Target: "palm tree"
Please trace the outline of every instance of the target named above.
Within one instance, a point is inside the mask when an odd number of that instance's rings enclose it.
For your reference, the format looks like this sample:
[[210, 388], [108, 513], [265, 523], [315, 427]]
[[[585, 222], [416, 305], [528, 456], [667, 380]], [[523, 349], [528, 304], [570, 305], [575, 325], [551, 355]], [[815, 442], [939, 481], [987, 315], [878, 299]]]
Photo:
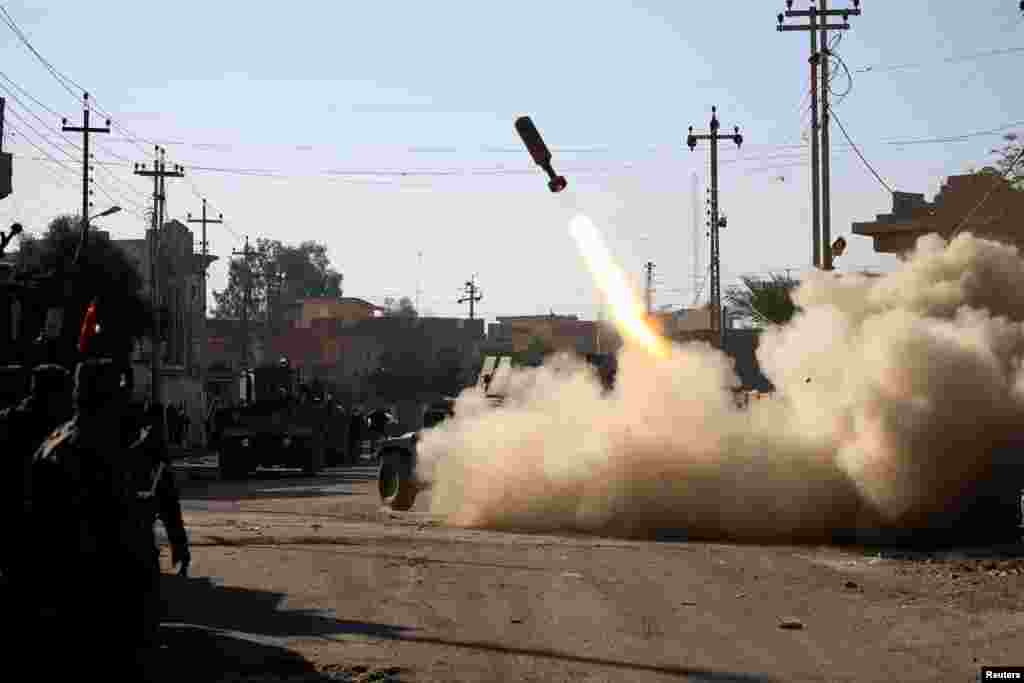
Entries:
[[741, 277], [742, 285], [729, 287], [725, 295], [726, 301], [735, 311], [739, 317], [747, 319], [756, 326], [781, 325], [789, 322], [798, 310], [792, 298], [793, 291], [800, 283], [787, 275], [771, 274], [768, 279], [749, 276]]

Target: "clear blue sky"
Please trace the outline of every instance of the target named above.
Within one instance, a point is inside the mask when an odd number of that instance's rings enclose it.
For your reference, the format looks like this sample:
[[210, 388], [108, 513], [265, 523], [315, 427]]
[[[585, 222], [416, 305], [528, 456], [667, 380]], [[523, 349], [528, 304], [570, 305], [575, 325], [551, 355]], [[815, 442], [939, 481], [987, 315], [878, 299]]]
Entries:
[[[345, 278], [346, 293], [379, 301], [385, 296], [414, 296], [422, 281], [421, 308], [436, 315], [460, 315], [459, 287], [476, 272], [484, 293], [479, 310], [488, 317], [549, 311], [594, 317], [595, 294], [566, 229], [572, 202], [594, 218], [625, 267], [639, 278], [645, 261], [656, 262], [657, 305], [688, 305], [693, 297], [691, 173], [706, 174], [707, 145], [691, 153], [682, 142], [688, 125], [705, 130], [713, 103], [725, 127], [740, 125], [747, 142], [740, 154], [725, 148], [721, 179], [721, 202], [730, 222], [721, 239], [725, 285], [741, 274], [806, 267], [810, 258], [808, 153], [790, 148], [807, 128], [808, 35], [775, 31], [779, 2], [520, 2], [202, 3], [44, 3], [21, 0], [4, 5], [40, 53], [60, 71], [87, 88], [120, 127], [141, 138], [169, 142], [169, 161], [188, 165], [187, 180], [168, 181], [171, 218], [198, 213], [201, 195], [226, 215], [227, 225], [210, 227], [211, 251], [225, 259], [243, 236], [322, 241]], [[985, 164], [998, 135], [940, 144], [892, 145], [889, 141], [962, 135], [1024, 120], [1024, 96], [1017, 85], [1023, 53], [950, 63], [945, 58], [1024, 45], [1016, 0], [868, 2], [837, 49], [853, 73], [853, 89], [835, 110], [876, 170], [896, 189], [934, 194], [945, 176]], [[76, 166], [17, 159], [14, 195], [0, 203], [0, 220], [39, 231], [54, 214], [79, 210]], [[890, 198], [833, 128], [833, 235], [849, 235], [850, 223], [889, 210]], [[80, 121], [80, 106], [2, 23], [0, 71], [49, 108]], [[575, 193], [569, 198], [554, 196], [519, 144], [512, 123], [521, 113], [533, 116]], [[104, 189], [126, 208], [148, 202], [149, 185], [126, 166], [108, 166], [97, 174], [96, 211], [110, 204]], [[75, 154], [55, 133], [61, 122], [15, 89], [25, 106], [8, 97], [8, 121], [59, 160], [68, 158], [36, 137], [18, 116]], [[96, 159], [148, 161], [148, 147], [115, 134], [102, 141]], [[888, 265], [891, 260], [873, 255], [868, 239], [853, 237], [839, 267]], [[137, 212], [125, 212], [101, 222], [116, 237], [142, 236], [146, 224]], [[327, 176], [324, 171], [456, 171], [452, 176]], [[16, 134], [4, 147], [25, 157], [40, 155]], [[212, 269], [212, 285], [221, 287], [227, 270], [223, 260]], [[909, 64], [921, 67], [857, 73], [860, 68]], [[237, 169], [273, 169], [279, 177], [238, 173]], [[502, 166], [527, 174], [476, 173]], [[849, 81], [840, 73], [833, 88], [845, 91]]]

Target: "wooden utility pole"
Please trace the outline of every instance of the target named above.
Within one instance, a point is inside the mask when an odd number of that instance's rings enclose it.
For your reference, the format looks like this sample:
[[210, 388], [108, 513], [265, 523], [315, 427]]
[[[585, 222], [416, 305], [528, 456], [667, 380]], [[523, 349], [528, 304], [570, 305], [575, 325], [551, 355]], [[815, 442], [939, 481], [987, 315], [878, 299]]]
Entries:
[[89, 223], [89, 215], [92, 204], [90, 197], [93, 193], [90, 186], [91, 181], [89, 173], [92, 168], [89, 142], [91, 133], [110, 133], [110, 120], [106, 119], [106, 126], [101, 128], [90, 127], [89, 123], [90, 119], [89, 98], [88, 93], [83, 93], [83, 123], [82, 127], [74, 126], [68, 126], [67, 118], [62, 119], [62, 132], [78, 132], [83, 134], [82, 205], [82, 221], [80, 238], [75, 257], [75, 263], [77, 264], [87, 244]]
[[151, 402], [155, 405], [161, 401], [160, 383], [160, 349], [161, 323], [160, 306], [162, 291], [159, 281], [160, 270], [158, 266], [160, 255], [159, 231], [164, 219], [164, 185], [163, 181], [165, 177], [183, 177], [183, 167], [175, 165], [172, 171], [167, 171], [165, 159], [166, 150], [156, 145], [153, 170], [149, 170], [145, 163], [135, 163], [134, 175], [154, 178], [154, 183], [152, 224], [149, 242], [149, 260], [150, 288], [154, 319], [153, 323], [154, 331], [151, 347]]
[[[201, 273], [201, 289], [200, 294], [201, 306], [199, 351], [197, 361], [197, 367], [200, 385], [200, 395], [204, 418], [206, 417], [207, 407], [207, 396], [206, 391], [207, 377], [205, 351], [208, 343], [208, 333], [206, 321], [208, 262], [207, 224], [223, 224], [223, 214], [219, 214], [217, 219], [207, 218], [207, 201], [204, 197], [202, 201], [202, 213], [200, 219], [193, 219], [190, 212], [187, 216], [187, 223], [201, 223], [202, 227], [201, 240], [201, 252], [202, 256]], [[206, 432], [204, 428], [202, 437], [205, 444]]]
[[245, 264], [245, 278], [242, 311], [243, 344], [242, 355], [243, 370], [249, 370], [249, 347], [250, 343], [249, 314], [251, 303], [252, 275], [251, 260], [257, 253], [250, 248], [248, 236], [246, 235], [244, 249], [240, 252], [236, 250], [232, 251], [232, 255], [242, 257]]
[[654, 263], [649, 261], [645, 266], [646, 277], [645, 292], [645, 301], [646, 313], [649, 317], [652, 312], [653, 280]]
[[712, 115], [709, 134], [694, 134], [690, 125], [687, 144], [693, 152], [699, 140], [709, 140], [711, 160], [710, 213], [709, 227], [710, 247], [710, 323], [712, 332], [720, 349], [723, 344], [722, 338], [724, 334], [722, 322], [720, 270], [719, 229], [726, 224], [719, 214], [718, 179], [718, 142], [723, 139], [732, 140], [739, 148], [744, 140], [738, 126], [734, 126], [734, 135], [719, 135], [720, 124], [718, 120], [716, 107], [712, 107]]
[[471, 321], [475, 318], [475, 303], [480, 301], [482, 298], [482, 294], [475, 283], [475, 276], [465, 283], [465, 288], [466, 296], [459, 299], [457, 303], [469, 303], [469, 317]]
[[[777, 30], [781, 32], [794, 31], [808, 31], [810, 35], [810, 70], [812, 136], [811, 143], [812, 221], [812, 266], [832, 270], [832, 256], [830, 250], [830, 169], [828, 125], [829, 121], [829, 76], [827, 35], [829, 30], [847, 30], [851, 27], [847, 21], [849, 15], [860, 15], [859, 0], [854, 0], [854, 10], [831, 10], [827, 9], [827, 0], [821, 0], [820, 11], [812, 4], [808, 10], [792, 10], [793, 0], [786, 0], [787, 10], [777, 16]], [[783, 25], [786, 17], [809, 17], [809, 23], [805, 25]], [[829, 16], [842, 16], [843, 24], [828, 24]], [[821, 95], [821, 115], [819, 119], [819, 91]], [[821, 63], [821, 75], [819, 83], [818, 68]], [[819, 52], [819, 30], [822, 48]]]

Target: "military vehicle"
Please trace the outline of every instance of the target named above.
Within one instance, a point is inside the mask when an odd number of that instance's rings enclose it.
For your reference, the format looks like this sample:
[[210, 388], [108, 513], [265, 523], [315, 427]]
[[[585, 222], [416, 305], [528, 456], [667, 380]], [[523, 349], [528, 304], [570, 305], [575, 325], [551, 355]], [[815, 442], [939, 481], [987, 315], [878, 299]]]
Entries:
[[324, 467], [329, 448], [345, 440], [340, 428], [344, 422], [335, 413], [336, 407], [323, 390], [301, 381], [301, 372], [285, 361], [275, 365], [265, 365], [243, 373], [240, 379], [240, 405], [222, 409], [217, 416], [218, 432], [215, 436], [221, 479], [242, 479], [258, 467], [281, 466], [301, 469], [311, 476]]
[[[384, 505], [396, 510], [407, 510], [412, 507], [420, 490], [426, 488], [426, 484], [416, 477], [416, 455], [420, 432], [414, 431], [384, 441], [376, 453], [379, 464], [378, 482], [380, 498]], [[487, 356], [477, 378], [476, 389], [484, 393], [493, 406], [500, 406], [506, 396], [513, 365], [511, 356]], [[590, 354], [585, 357], [587, 361], [597, 372], [605, 391], [610, 391], [614, 385], [617, 367], [615, 354]], [[454, 415], [455, 398], [447, 398], [429, 405], [424, 412], [422, 429], [429, 429]]]

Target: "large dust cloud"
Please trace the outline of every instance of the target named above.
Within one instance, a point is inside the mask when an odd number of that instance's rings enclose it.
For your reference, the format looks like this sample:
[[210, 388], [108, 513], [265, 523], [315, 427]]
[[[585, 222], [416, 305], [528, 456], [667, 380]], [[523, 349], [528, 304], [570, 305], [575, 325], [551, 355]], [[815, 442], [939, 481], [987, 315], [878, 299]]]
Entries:
[[751, 541], [821, 541], [856, 526], [913, 526], [956, 514], [957, 505], [1024, 424], [1024, 263], [1015, 248], [962, 233], [948, 243], [935, 234], [920, 238], [913, 253], [894, 272], [880, 277], [811, 273], [794, 295], [802, 311], [789, 325], [762, 334], [757, 358], [776, 388], [776, 396], [736, 407], [731, 388], [739, 384], [728, 358], [705, 344], [674, 345], [664, 359], [628, 344], [620, 354], [617, 387], [605, 396], [595, 375], [582, 362], [564, 355], [551, 358], [542, 368], [515, 371], [505, 403], [496, 409], [475, 389], [466, 390], [457, 400], [454, 418], [422, 434], [417, 475], [431, 487], [431, 508], [453, 525], [534, 531], [577, 531], [637, 537], [678, 530], [692, 539]]

